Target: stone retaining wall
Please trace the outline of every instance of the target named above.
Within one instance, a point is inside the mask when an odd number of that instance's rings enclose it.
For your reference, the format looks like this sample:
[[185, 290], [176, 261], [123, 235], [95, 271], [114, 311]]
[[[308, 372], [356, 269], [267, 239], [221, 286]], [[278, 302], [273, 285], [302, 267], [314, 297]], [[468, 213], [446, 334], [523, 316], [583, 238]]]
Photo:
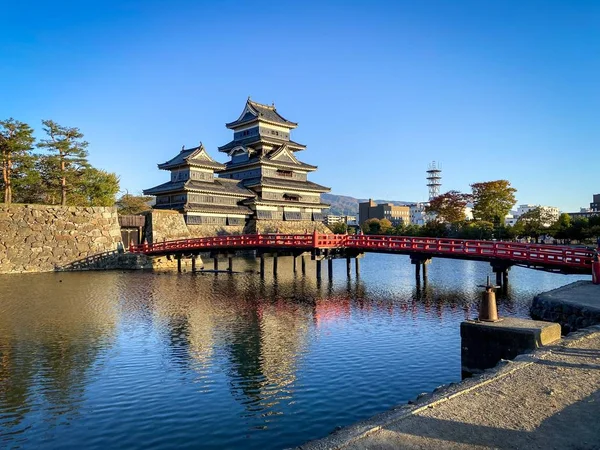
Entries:
[[530, 311], [532, 319], [549, 321], [557, 323], [561, 325], [563, 335], [593, 325], [600, 324], [600, 286], [592, 286], [591, 282], [580, 281], [539, 295], [534, 298]]
[[122, 247], [120, 230], [116, 208], [98, 207], [70, 207], [39, 205], [0, 205], [0, 273], [44, 272], [58, 270], [79, 260], [83, 260], [94, 255], [113, 252]]
[[218, 236], [227, 235], [239, 235], [244, 233], [244, 225], [234, 226], [212, 225], [187, 225], [188, 231], [189, 229], [190, 236], [195, 238], [198, 237]]
[[236, 226], [210, 225], [186, 225], [183, 215], [177, 211], [157, 209], [146, 213], [145, 232], [145, 238], [149, 244], [161, 242], [165, 240], [171, 240], [213, 236], [264, 233], [272, 233], [276, 232], [294, 234], [311, 234], [315, 229], [320, 233], [332, 234], [331, 230], [321, 222], [264, 220], [251, 220], [248, 224]]
[[331, 230], [321, 222], [295, 221], [265, 220], [261, 220], [257, 221], [253, 221], [246, 227], [247, 233], [273, 233], [277, 232], [287, 234], [311, 234], [316, 229], [317, 232], [327, 234], [332, 234]]
[[145, 229], [145, 238], [149, 244], [165, 240], [188, 239], [191, 235], [185, 223], [183, 215], [177, 211], [169, 210], [153, 210], [146, 214]]

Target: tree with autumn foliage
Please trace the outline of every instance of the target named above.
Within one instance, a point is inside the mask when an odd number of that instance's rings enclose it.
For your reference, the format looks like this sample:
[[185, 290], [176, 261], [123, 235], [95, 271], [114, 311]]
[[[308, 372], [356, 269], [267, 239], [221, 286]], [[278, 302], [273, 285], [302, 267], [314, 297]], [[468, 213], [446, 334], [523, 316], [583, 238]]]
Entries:
[[475, 219], [494, 223], [497, 226], [504, 223], [504, 219], [511, 209], [516, 203], [516, 196], [515, 198], [516, 189], [511, 186], [509, 181], [505, 180], [495, 180], [497, 181], [481, 182], [472, 184], [473, 214]]
[[13, 197], [13, 185], [26, 178], [28, 170], [32, 169], [34, 158], [32, 154], [33, 146], [35, 140], [33, 136], [33, 129], [25, 123], [10, 118], [0, 122], [0, 164], [2, 168], [2, 185], [4, 189], [4, 203], [11, 204]]
[[427, 214], [435, 214], [436, 218], [436, 221], [446, 223], [454, 224], [459, 223], [465, 220], [465, 209], [471, 198], [470, 194], [466, 194], [453, 190], [437, 196], [431, 200], [425, 210]]

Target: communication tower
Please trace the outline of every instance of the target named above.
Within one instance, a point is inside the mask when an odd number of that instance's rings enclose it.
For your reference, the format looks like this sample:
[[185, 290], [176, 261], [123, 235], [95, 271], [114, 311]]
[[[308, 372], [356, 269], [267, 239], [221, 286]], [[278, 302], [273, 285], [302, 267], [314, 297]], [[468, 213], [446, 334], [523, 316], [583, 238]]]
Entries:
[[440, 195], [441, 179], [441, 165], [434, 161], [429, 164], [426, 178], [428, 182], [427, 184], [429, 192], [429, 199], [430, 201], [434, 198]]

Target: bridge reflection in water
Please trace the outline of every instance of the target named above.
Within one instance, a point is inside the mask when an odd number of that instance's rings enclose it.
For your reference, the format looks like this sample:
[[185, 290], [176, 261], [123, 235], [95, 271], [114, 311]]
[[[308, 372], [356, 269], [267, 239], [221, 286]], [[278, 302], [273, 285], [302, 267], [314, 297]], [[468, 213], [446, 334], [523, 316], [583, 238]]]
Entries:
[[[0, 425], [4, 445], [42, 448], [71, 447], [102, 448], [117, 447], [140, 448], [151, 442], [153, 448], [185, 447], [201, 438], [204, 448], [282, 448], [328, 434], [333, 428], [370, 416], [446, 382], [460, 380], [460, 346], [458, 323], [475, 315], [480, 291], [475, 285], [489, 273], [489, 265], [478, 262], [441, 260], [430, 268], [429, 283], [417, 290], [409, 261], [390, 255], [366, 255], [360, 278], [344, 278], [345, 266], [336, 264], [333, 282], [315, 279], [316, 261], [308, 259], [306, 277], [293, 272], [291, 257], [282, 257], [276, 277], [269, 270], [263, 279], [252, 274], [215, 276], [168, 273], [113, 272], [44, 274], [1, 277], [4, 288], [0, 293]], [[578, 278], [519, 269], [513, 270], [511, 287], [498, 300], [501, 315], [525, 316], [532, 295]], [[257, 270], [260, 261], [235, 259], [238, 270]]]

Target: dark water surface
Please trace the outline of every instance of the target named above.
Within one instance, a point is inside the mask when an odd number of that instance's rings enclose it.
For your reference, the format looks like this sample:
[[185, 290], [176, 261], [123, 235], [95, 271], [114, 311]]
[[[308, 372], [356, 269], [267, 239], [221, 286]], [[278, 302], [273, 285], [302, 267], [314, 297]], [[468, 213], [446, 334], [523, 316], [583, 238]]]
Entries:
[[[487, 263], [435, 259], [429, 267], [429, 286], [417, 293], [413, 269], [407, 256], [370, 254], [362, 262], [361, 278], [346, 280], [344, 260], [335, 262], [333, 283], [315, 281], [312, 262], [306, 278], [292, 276], [290, 258], [280, 258], [278, 279], [268, 276], [263, 282], [256, 274], [211, 275], [99, 272], [0, 276], [0, 448], [284, 448], [327, 435], [333, 429], [376, 414], [445, 383], [460, 380], [460, 321], [476, 316], [480, 287], [491, 270]], [[499, 298], [500, 314], [526, 317], [533, 295], [585, 277], [566, 276], [512, 268], [507, 296]], [[236, 260], [236, 270], [255, 267], [254, 261]]]

